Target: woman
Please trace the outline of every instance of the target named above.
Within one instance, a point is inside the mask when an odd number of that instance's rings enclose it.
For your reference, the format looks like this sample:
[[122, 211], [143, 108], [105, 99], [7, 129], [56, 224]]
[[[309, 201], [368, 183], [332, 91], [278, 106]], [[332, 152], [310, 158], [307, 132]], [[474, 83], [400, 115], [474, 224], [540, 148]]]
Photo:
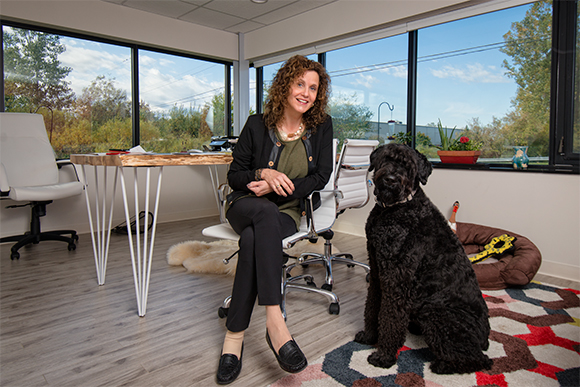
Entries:
[[241, 371], [244, 332], [248, 327], [255, 300], [266, 308], [266, 340], [283, 370], [294, 373], [303, 370], [307, 365], [307, 360], [289, 332], [280, 308], [282, 299], [280, 279], [283, 262], [282, 239], [298, 231], [304, 200], [312, 191], [322, 189], [333, 171], [332, 148], [332, 121], [326, 111], [330, 90], [330, 79], [323, 66], [302, 56], [293, 56], [281, 67], [273, 81], [263, 115], [254, 115], [248, 118], [233, 152], [233, 160], [228, 173], [228, 182], [234, 191], [228, 198], [228, 209], [226, 215], [231, 226], [240, 236], [238, 262], [226, 325], [227, 329], [217, 373], [217, 383], [228, 384], [235, 380]]

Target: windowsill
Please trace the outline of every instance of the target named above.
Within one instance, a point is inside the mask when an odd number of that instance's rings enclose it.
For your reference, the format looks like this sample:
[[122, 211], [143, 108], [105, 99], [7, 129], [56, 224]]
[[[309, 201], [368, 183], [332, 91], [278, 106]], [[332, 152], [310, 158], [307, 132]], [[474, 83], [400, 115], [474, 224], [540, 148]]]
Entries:
[[550, 173], [573, 174], [580, 174], [580, 170], [579, 166], [564, 165], [562, 166], [538, 165], [529, 165], [528, 169], [524, 170], [515, 170], [510, 165], [502, 164], [481, 163], [471, 164], [456, 164], [436, 162], [432, 162], [433, 167], [437, 169], [453, 169], [470, 170], [487, 171], [485, 170], [494, 171], [502, 171], [520, 173]]

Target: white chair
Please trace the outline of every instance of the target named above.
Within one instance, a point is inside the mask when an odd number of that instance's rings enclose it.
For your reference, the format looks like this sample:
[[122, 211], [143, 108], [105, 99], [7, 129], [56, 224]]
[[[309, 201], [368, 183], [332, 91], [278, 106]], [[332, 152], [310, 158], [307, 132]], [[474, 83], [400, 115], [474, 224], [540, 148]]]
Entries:
[[[282, 241], [283, 249], [287, 249], [293, 246], [297, 242], [304, 239], [312, 239], [331, 228], [336, 218], [336, 197], [337, 192], [334, 188], [335, 182], [335, 174], [334, 170], [327, 184], [322, 191], [316, 191], [320, 196], [320, 206], [310, 214], [311, 223], [308, 224], [306, 215], [301, 218], [301, 224], [298, 232], [286, 238]], [[340, 309], [338, 297], [330, 291], [316, 287], [312, 275], [305, 274], [292, 277], [290, 273], [295, 266], [293, 263], [292, 265], [284, 265], [281, 272], [282, 291], [283, 297], [281, 307], [284, 317], [286, 317], [286, 296], [288, 291], [293, 290], [298, 290], [316, 293], [327, 297], [330, 303], [328, 311], [331, 314], [339, 314]], [[221, 239], [238, 240], [239, 236], [230, 226], [221, 214], [221, 219], [223, 223], [208, 227], [202, 230], [202, 234], [206, 236]], [[219, 310], [219, 316], [222, 318], [226, 316], [229, 308], [230, 297], [227, 296]], [[337, 142], [335, 139], [333, 143], [334, 149], [333, 156], [333, 160], [336, 160], [336, 148]], [[220, 200], [225, 200], [225, 191], [222, 187]], [[306, 285], [295, 283], [301, 280], [305, 280]], [[312, 195], [307, 199], [312, 201]], [[226, 264], [229, 259], [224, 259]], [[312, 209], [312, 205], [308, 206]]]
[[[10, 208], [28, 206], [32, 206], [30, 227], [30, 231], [21, 235], [0, 238], [0, 243], [11, 242], [18, 242], [11, 247], [11, 260], [17, 259], [21, 256], [18, 251], [22, 246], [47, 240], [63, 241], [67, 243], [69, 251], [77, 249], [75, 243], [78, 239], [75, 230], [61, 230], [41, 232], [40, 217], [46, 215], [46, 205], [57, 199], [61, 199], [80, 194], [82, 190], [82, 184], [78, 181], [59, 183], [59, 165], [71, 164], [67, 161], [56, 161], [54, 152], [47, 135], [42, 115], [25, 113], [8, 113], [2, 112], [0, 116], [0, 189], [2, 198], [7, 198], [19, 202], [28, 202], [27, 204], [7, 206]], [[64, 237], [68, 233], [71, 237]]]
[[[364, 207], [369, 199], [369, 187], [371, 183], [368, 177], [368, 170], [370, 163], [370, 155], [380, 142], [376, 140], [345, 139], [336, 170], [336, 188], [339, 192], [337, 209], [335, 216], [339, 215], [347, 209]], [[364, 268], [367, 274], [367, 280], [370, 269], [369, 265], [354, 260], [352, 255], [348, 253], [332, 254], [332, 247], [331, 240], [334, 234], [332, 229], [318, 234], [325, 240], [324, 254], [312, 253], [302, 253], [297, 262], [302, 265], [317, 264], [323, 264], [326, 271], [325, 283], [320, 287], [331, 292], [334, 282], [332, 268], [333, 262], [345, 264], [350, 267], [358, 266]]]

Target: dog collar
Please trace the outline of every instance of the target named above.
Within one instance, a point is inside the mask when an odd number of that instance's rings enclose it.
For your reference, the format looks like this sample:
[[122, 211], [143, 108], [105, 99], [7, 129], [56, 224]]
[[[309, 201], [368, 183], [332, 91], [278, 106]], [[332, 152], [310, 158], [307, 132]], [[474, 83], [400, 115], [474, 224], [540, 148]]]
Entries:
[[376, 203], [377, 203], [384, 208], [386, 208], [391, 207], [395, 205], [404, 203], [408, 202], [412, 200], [416, 192], [416, 190], [409, 194], [408, 197], [398, 202], [391, 204], [385, 204], [377, 200], [376, 195], [375, 198]]

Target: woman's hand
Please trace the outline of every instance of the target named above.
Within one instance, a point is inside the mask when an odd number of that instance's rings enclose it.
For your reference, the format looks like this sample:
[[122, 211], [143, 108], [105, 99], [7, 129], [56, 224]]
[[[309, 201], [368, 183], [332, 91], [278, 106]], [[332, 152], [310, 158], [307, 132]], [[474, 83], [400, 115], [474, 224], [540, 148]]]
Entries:
[[250, 182], [247, 186], [257, 197], [260, 197], [269, 193], [273, 191], [272, 190], [270, 186], [266, 182], [262, 180], [263, 181], [254, 181]]
[[265, 187], [257, 186], [253, 183], [266, 183], [270, 191], [264, 193], [274, 192], [281, 196], [285, 197], [293, 193], [295, 188], [293, 182], [283, 173], [277, 171], [273, 169], [268, 169], [266, 168], [262, 170], [261, 175], [262, 181], [255, 182], [251, 182], [248, 186], [257, 196], [261, 196], [251, 187], [254, 187], [260, 191], [265, 191]]

